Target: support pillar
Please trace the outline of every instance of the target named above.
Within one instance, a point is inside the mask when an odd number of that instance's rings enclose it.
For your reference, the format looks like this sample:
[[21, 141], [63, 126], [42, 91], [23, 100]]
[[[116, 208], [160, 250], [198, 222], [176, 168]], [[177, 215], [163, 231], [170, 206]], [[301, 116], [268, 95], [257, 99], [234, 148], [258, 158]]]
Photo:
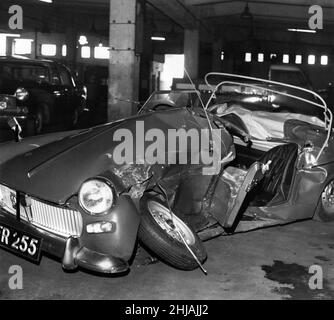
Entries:
[[136, 36], [136, 0], [110, 0], [110, 22], [109, 27], [110, 57], [109, 64], [108, 117], [109, 121], [115, 120], [127, 117], [135, 113], [137, 109], [137, 105], [133, 101], [138, 101], [139, 67], [140, 58], [136, 56], [135, 52]]
[[66, 29], [66, 39], [65, 39], [67, 51], [66, 54], [66, 60], [67, 64], [71, 69], [71, 70], [75, 71], [77, 66], [77, 50], [78, 52], [77, 45], [78, 45], [77, 40], [77, 31], [73, 28], [71, 27]]
[[67, 46], [66, 62], [68, 66], [69, 67], [70, 67], [72, 71], [75, 71], [77, 66], [78, 37], [78, 33], [75, 26], [74, 22], [74, 18], [73, 14], [67, 16], [67, 25], [65, 37], [66, 46]]
[[185, 68], [189, 74], [192, 79], [197, 79], [198, 77], [199, 65], [199, 43], [200, 45], [199, 31], [198, 29], [192, 30], [186, 29], [184, 35], [184, 46], [185, 64]]

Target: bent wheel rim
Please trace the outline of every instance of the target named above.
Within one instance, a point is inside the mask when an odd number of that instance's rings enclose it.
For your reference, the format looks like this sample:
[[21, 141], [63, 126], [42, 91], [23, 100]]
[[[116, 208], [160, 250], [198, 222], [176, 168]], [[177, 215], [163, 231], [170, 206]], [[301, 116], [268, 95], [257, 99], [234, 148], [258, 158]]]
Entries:
[[[167, 208], [163, 205], [158, 202], [154, 201], [148, 201], [148, 208], [151, 215], [157, 223], [161, 229], [162, 229], [170, 236], [174, 239], [181, 243], [183, 243], [180, 233], [181, 233], [184, 239], [189, 246], [195, 244], [195, 237], [193, 233], [187, 225], [179, 218]], [[173, 227], [174, 224], [175, 230]]]
[[326, 187], [322, 194], [321, 199], [322, 197], [322, 204], [325, 211], [329, 214], [334, 215], [334, 181], [331, 181]]

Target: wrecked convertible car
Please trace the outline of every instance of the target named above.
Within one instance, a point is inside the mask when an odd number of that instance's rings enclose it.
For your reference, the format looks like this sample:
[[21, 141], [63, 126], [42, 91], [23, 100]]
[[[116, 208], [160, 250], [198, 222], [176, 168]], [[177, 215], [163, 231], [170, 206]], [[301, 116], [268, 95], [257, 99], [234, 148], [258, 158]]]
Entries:
[[[315, 217], [325, 220], [334, 219], [334, 162], [332, 130], [332, 115], [325, 105], [291, 95], [290, 98], [322, 111], [323, 118], [298, 112], [279, 113], [276, 105], [271, 112], [263, 109], [259, 100], [251, 99], [252, 106], [232, 100], [219, 103], [220, 94], [227, 80], [213, 84], [206, 82], [212, 89], [212, 94], [205, 106], [164, 107], [162, 102], [158, 111], [149, 110], [133, 117], [85, 130], [51, 134], [0, 145], [0, 246], [33, 261], [39, 261], [41, 252], [47, 252], [61, 259], [63, 268], [74, 269], [79, 266], [91, 270], [106, 273], [123, 273], [129, 269], [136, 248], [137, 238], [151, 252], [163, 261], [179, 269], [190, 270], [201, 267], [207, 256], [203, 242], [214, 237]], [[145, 152], [154, 144], [154, 133], [168, 138], [171, 129], [206, 133], [203, 137], [205, 150], [193, 149], [192, 144], [178, 143], [163, 149], [162, 154], [151, 153], [152, 158], [148, 159]], [[193, 156], [203, 153], [219, 155], [219, 166], [212, 168], [209, 162], [193, 162]], [[286, 90], [278, 91], [267, 86], [265, 92], [289, 96]], [[134, 160], [121, 164], [118, 158], [124, 156]], [[242, 85], [243, 79], [236, 76], [232, 83]], [[252, 89], [260, 89], [261, 85], [251, 84]], [[129, 134], [132, 138], [131, 144], [126, 138]], [[171, 157], [177, 162], [166, 162]], [[213, 136], [219, 131], [219, 139]], [[279, 84], [286, 89], [289, 85]], [[165, 143], [159, 139], [159, 146]], [[270, 81], [262, 80], [270, 85]]]

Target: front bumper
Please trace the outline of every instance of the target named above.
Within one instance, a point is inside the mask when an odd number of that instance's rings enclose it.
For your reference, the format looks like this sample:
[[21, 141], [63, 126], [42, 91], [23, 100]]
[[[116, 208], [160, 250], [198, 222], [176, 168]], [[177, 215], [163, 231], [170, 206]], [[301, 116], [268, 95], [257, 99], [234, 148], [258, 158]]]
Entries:
[[79, 238], [70, 237], [66, 238], [54, 234], [32, 225], [24, 221], [19, 221], [13, 216], [0, 209], [0, 222], [11, 226], [14, 228], [32, 235], [36, 237], [41, 237], [43, 240], [42, 247], [42, 251], [61, 259], [63, 268], [69, 270], [74, 270], [79, 266], [92, 271], [111, 274], [114, 273], [123, 273], [128, 271], [129, 267], [128, 263], [122, 259], [118, 258], [91, 250], [82, 245]]

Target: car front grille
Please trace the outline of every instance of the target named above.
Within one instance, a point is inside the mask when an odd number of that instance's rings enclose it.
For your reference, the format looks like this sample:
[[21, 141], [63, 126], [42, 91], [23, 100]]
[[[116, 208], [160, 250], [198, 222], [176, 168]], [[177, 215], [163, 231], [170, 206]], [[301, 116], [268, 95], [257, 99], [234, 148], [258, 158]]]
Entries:
[[[20, 212], [22, 220], [24, 220], [29, 223], [52, 233], [66, 237], [73, 236], [80, 236], [83, 228], [82, 216], [78, 211], [59, 206], [51, 205], [34, 198], [30, 198], [30, 203], [28, 207], [20, 206]], [[8, 213], [15, 215], [16, 211], [12, 201], [16, 194], [16, 191], [0, 184], [0, 206]]]
[[66, 236], [80, 236], [82, 231], [82, 219], [81, 214], [77, 211], [49, 205], [34, 199], [32, 199], [31, 204], [31, 217], [30, 222], [45, 229], [54, 233]]

